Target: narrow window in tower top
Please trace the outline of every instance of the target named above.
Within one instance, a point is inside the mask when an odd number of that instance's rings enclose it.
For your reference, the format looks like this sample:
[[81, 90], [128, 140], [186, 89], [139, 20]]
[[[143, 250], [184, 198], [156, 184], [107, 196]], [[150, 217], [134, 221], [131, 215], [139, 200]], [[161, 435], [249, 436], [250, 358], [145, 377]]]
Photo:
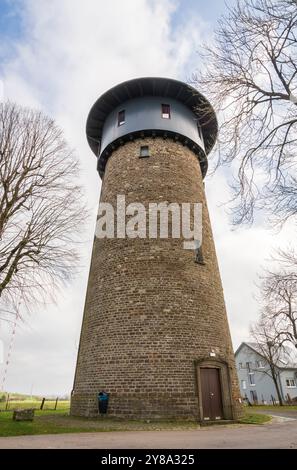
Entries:
[[166, 119], [170, 119], [171, 115], [170, 117], [170, 105], [168, 104], [163, 104], [161, 105], [162, 113], [162, 118]]
[[120, 126], [124, 124], [125, 122], [125, 110], [122, 110], [118, 112], [118, 126]]
[[145, 145], [146, 146], [141, 146], [140, 149], [140, 153], [139, 157], [141, 158], [145, 158], [150, 156], [149, 150], [149, 146]]

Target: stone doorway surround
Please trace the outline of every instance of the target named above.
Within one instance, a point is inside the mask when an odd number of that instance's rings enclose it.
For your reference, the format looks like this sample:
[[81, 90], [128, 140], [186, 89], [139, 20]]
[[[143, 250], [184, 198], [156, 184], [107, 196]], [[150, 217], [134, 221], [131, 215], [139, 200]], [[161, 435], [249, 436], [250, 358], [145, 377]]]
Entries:
[[201, 374], [201, 368], [214, 368], [219, 370], [220, 381], [221, 385], [221, 394], [223, 413], [223, 420], [231, 421], [235, 419], [234, 416], [234, 410], [232, 404], [232, 395], [231, 382], [229, 368], [228, 363], [224, 360], [217, 356], [218, 357], [208, 357], [194, 361], [196, 377], [196, 382], [198, 403], [200, 420], [202, 422], [204, 422], [204, 417], [202, 401]]

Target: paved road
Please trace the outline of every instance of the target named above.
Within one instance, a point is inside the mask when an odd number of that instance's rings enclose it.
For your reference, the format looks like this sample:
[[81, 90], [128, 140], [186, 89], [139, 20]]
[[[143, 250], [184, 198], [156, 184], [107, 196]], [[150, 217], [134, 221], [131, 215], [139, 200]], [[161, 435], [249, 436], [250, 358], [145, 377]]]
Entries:
[[297, 419], [297, 410], [286, 410], [284, 411], [280, 410], [274, 411], [273, 409], [271, 410], [259, 410], [256, 408], [252, 410], [253, 412], [260, 413], [273, 416], [276, 417], [282, 417], [294, 419]]
[[243, 426], [245, 425], [220, 426], [208, 427], [195, 430], [167, 431], [113, 432], [87, 433], [52, 435], [25, 436], [0, 438], [0, 449], [9, 448], [40, 448], [46, 449], [54, 448], [73, 449], [77, 448], [81, 449], [102, 448], [109, 449], [166, 448], [170, 449], [179, 448], [185, 449], [190, 448], [200, 449], [239, 448], [264, 448], [268, 449], [277, 448], [286, 448], [297, 449], [297, 419], [284, 419], [281, 421], [259, 426], [255, 425]]

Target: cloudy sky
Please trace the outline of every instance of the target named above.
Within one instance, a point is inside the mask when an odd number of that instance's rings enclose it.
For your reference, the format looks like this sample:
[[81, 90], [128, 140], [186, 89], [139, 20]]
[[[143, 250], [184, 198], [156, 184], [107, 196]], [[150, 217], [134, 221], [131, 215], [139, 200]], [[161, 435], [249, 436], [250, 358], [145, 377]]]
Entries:
[[[70, 144], [77, 149], [82, 165], [82, 182], [85, 186], [90, 208], [95, 216], [100, 190], [100, 181], [95, 169], [96, 161], [85, 140], [85, 121], [90, 107], [101, 93], [119, 82], [139, 76], [165, 76], [186, 81], [199, 66], [198, 47], [205, 41], [210, 41], [218, 16], [226, 10], [223, 0], [124, 0], [0, 0], [0, 92], [3, 98], [13, 99], [21, 104], [40, 108], [54, 117], [63, 128]], [[58, 296], [56, 305], [48, 305], [30, 316], [17, 330], [6, 382], [6, 390], [38, 394], [65, 394], [71, 391], [81, 324], [94, 224], [94, 219], [87, 230], [84, 254], [84, 267], [76, 281]], [[248, 338], [249, 323], [257, 317], [258, 307], [255, 299], [257, 274], [274, 248], [280, 245], [284, 247], [289, 239], [288, 229], [279, 234], [257, 226], [247, 229], [234, 230], [230, 225], [226, 206], [222, 205], [231, 196], [225, 180], [231, 176], [231, 169], [206, 178], [206, 187], [234, 346]], [[8, 346], [12, 329], [3, 322], [0, 325], [0, 337], [4, 342], [4, 353]], [[0, 364], [0, 381], [3, 369]]]

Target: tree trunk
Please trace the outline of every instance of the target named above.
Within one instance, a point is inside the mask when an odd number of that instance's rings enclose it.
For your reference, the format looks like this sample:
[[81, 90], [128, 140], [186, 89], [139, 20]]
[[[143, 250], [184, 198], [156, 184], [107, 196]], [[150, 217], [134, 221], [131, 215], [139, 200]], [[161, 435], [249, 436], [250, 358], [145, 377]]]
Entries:
[[272, 378], [275, 385], [276, 390], [279, 402], [279, 405], [282, 406], [283, 406], [283, 401], [280, 390], [278, 380], [277, 382], [277, 378], [274, 372], [272, 371], [271, 370], [272, 374]]

